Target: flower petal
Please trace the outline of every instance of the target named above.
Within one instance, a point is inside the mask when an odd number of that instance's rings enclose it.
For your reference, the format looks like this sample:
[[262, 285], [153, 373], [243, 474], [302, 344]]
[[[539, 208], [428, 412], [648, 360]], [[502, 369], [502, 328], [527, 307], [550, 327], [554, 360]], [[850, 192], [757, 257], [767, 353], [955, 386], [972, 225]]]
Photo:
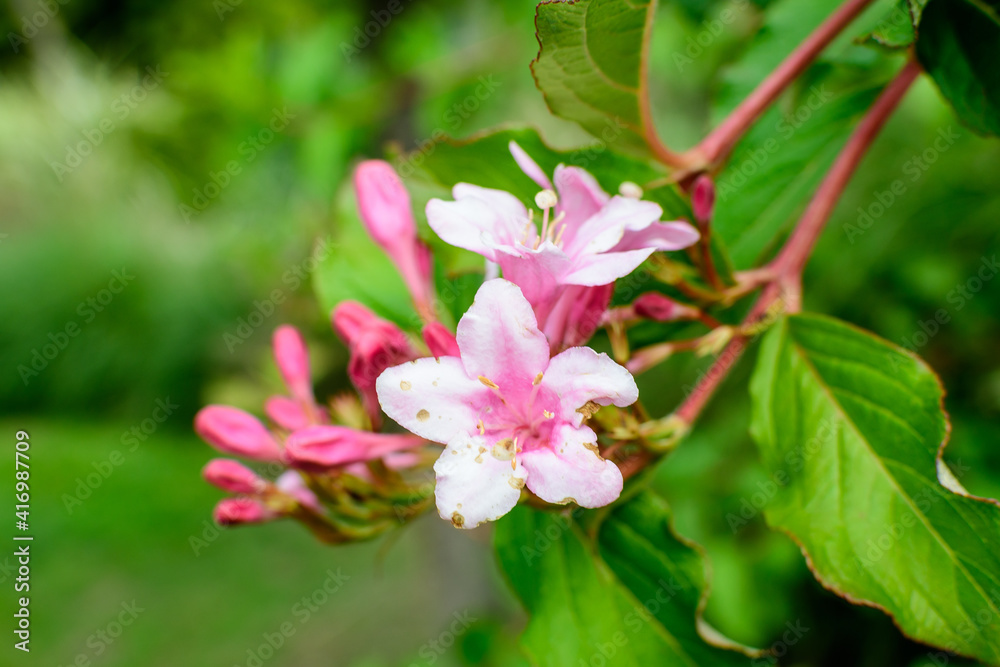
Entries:
[[499, 459], [492, 455], [488, 441], [480, 436], [461, 436], [450, 442], [434, 466], [437, 482], [435, 493], [437, 507], [441, 517], [452, 522], [458, 528], [472, 528], [486, 521], [492, 521], [504, 515], [516, 505], [526, 478], [526, 471], [519, 461], [512, 467], [510, 459]]
[[528, 473], [527, 485], [530, 490], [545, 501], [557, 504], [573, 502], [583, 507], [591, 508], [607, 505], [619, 497], [623, 487], [623, 476], [617, 466], [611, 461], [603, 459], [597, 452], [597, 438], [592, 430], [585, 427], [579, 428], [563, 425], [553, 435], [552, 447], [542, 447], [523, 452], [518, 457]]
[[688, 247], [697, 242], [700, 236], [697, 230], [686, 222], [655, 222], [640, 230], [626, 230], [620, 241], [612, 250], [616, 252], [645, 248], [653, 248], [661, 251], [676, 250]]
[[567, 253], [573, 256], [603, 252], [614, 248], [621, 240], [626, 231], [642, 230], [660, 219], [663, 209], [656, 203], [618, 196], [614, 196], [600, 210], [584, 221], [571, 241], [565, 244]]
[[599, 354], [588, 347], [574, 347], [566, 350], [552, 358], [541, 382], [541, 388], [551, 390], [559, 397], [560, 405], [559, 418], [578, 426], [582, 423], [584, 415], [576, 411], [590, 401], [602, 406], [612, 404], [621, 407], [629, 406], [638, 399], [638, 389], [632, 375], [623, 367], [603, 353]]
[[506, 279], [520, 287], [524, 298], [536, 308], [551, 297], [561, 281], [561, 277], [572, 267], [570, 258], [559, 248], [547, 241], [542, 243], [538, 249], [525, 249], [517, 256], [499, 254], [499, 261]]
[[654, 248], [647, 248], [620, 252], [610, 252], [594, 255], [584, 256], [576, 260], [572, 271], [563, 276], [562, 283], [576, 285], [596, 286], [608, 284], [619, 278], [626, 276], [634, 270], [654, 252]]
[[426, 212], [429, 225], [445, 243], [475, 252], [492, 261], [496, 261], [496, 247], [506, 245], [511, 245], [528, 223], [527, 211], [517, 198], [508, 193], [467, 184], [457, 184], [453, 190], [456, 201], [448, 202], [433, 198], [427, 205]]
[[549, 358], [549, 346], [545, 337], [538, 328], [536, 318], [530, 305], [516, 285], [506, 280], [499, 279], [486, 282], [479, 288], [473, 304], [462, 318], [457, 327], [457, 339], [466, 372], [470, 378], [484, 377], [499, 385], [501, 390], [530, 385], [531, 380], [546, 368]]
[[426, 439], [445, 444], [460, 434], [474, 432], [480, 416], [480, 408], [491, 400], [493, 393], [476, 379], [470, 379], [460, 359], [454, 357], [420, 359], [385, 370], [376, 381], [376, 390], [380, 404], [387, 415], [408, 430]]
[[543, 189], [553, 189], [552, 184], [548, 177], [540, 167], [514, 140], [509, 142], [509, 149], [515, 161], [521, 170], [538, 185]]
[[602, 209], [610, 199], [590, 173], [579, 167], [560, 165], [555, 169], [555, 184], [559, 199], [557, 213], [564, 212], [569, 226], [567, 231], [571, 239], [574, 232], [581, 227], [582, 223]]
[[265, 411], [269, 418], [281, 428], [291, 431], [308, 426], [310, 422], [306, 413], [299, 403], [292, 399], [285, 396], [272, 396], [265, 402]]

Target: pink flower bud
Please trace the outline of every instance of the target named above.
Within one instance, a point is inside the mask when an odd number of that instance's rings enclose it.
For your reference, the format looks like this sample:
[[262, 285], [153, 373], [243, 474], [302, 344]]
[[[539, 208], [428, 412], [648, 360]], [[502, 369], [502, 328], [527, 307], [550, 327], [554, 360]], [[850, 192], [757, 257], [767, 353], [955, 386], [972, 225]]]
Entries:
[[461, 356], [455, 335], [446, 327], [438, 322], [431, 322], [425, 326], [422, 333], [423, 338], [431, 353], [434, 357], [451, 356]]
[[236, 461], [228, 459], [214, 459], [205, 466], [202, 472], [204, 479], [214, 486], [231, 493], [242, 494], [256, 494], [261, 492], [267, 487], [267, 483], [248, 468]]
[[348, 346], [351, 355], [348, 366], [348, 375], [362, 396], [372, 421], [376, 425], [380, 423], [380, 414], [375, 388], [376, 379], [385, 369], [415, 359], [416, 355], [404, 333], [395, 325], [374, 315], [370, 310], [355, 302], [341, 302], [332, 314], [333, 327]]
[[711, 219], [713, 214], [715, 195], [715, 189], [711, 178], [705, 175], [701, 175], [696, 180], [693, 187], [691, 198], [691, 202], [695, 220], [702, 225], [708, 223]]
[[425, 443], [420, 437], [408, 434], [401, 435], [372, 433], [339, 426], [313, 426], [297, 431], [290, 435], [286, 443], [286, 454], [291, 465], [301, 469], [319, 471], [379, 458], [389, 453], [421, 446]]
[[691, 308], [677, 302], [662, 294], [655, 292], [649, 292], [642, 295], [634, 301], [633, 308], [636, 316], [657, 321], [666, 322], [692, 318], [696, 316], [696, 312]]
[[259, 523], [265, 522], [278, 517], [277, 513], [270, 510], [257, 500], [252, 498], [227, 498], [220, 501], [216, 506], [214, 512], [214, 521], [220, 525], [235, 525]]
[[273, 347], [276, 364], [292, 396], [301, 403], [310, 404], [314, 402], [311, 381], [308, 354], [304, 339], [296, 328], [288, 325], [284, 325], [277, 328], [273, 336]]
[[391, 165], [382, 160], [369, 160], [361, 163], [354, 172], [354, 185], [361, 217], [364, 224], [371, 237], [393, 257], [393, 249], [399, 248], [403, 244], [412, 243], [416, 236], [416, 224], [413, 216], [409, 194]]
[[322, 513], [323, 509], [316, 495], [306, 484], [301, 474], [295, 470], [287, 470], [279, 476], [275, 482], [275, 486], [281, 491], [297, 500], [300, 504]]
[[263, 461], [278, 461], [281, 456], [281, 451], [271, 434], [259, 420], [244, 411], [227, 406], [211, 405], [199, 411], [195, 419], [195, 430], [204, 440], [222, 452]]
[[354, 174], [354, 185], [361, 218], [371, 237], [395, 263], [421, 313], [426, 316], [432, 315], [429, 305], [432, 292], [429, 249], [418, 238], [409, 195], [393, 168], [386, 161], [371, 160], [360, 163]]
[[291, 431], [308, 426], [310, 422], [308, 417], [302, 406], [294, 400], [284, 396], [272, 396], [265, 402], [265, 411], [269, 418], [281, 428]]

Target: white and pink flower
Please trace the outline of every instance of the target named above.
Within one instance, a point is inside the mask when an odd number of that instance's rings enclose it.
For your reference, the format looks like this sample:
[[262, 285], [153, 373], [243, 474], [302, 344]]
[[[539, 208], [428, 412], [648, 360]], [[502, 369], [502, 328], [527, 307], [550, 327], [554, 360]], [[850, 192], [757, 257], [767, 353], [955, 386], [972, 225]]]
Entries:
[[637, 400], [638, 390], [630, 373], [605, 355], [584, 347], [570, 348], [551, 358], [549, 344], [537, 324], [535, 314], [519, 288], [505, 279], [484, 282], [473, 304], [458, 324], [457, 341], [459, 355], [420, 359], [385, 370], [375, 384], [380, 403], [389, 416], [418, 437], [448, 445], [434, 467], [437, 478], [436, 500], [439, 513], [458, 527], [469, 528], [504, 515], [517, 503], [524, 485], [543, 500], [559, 504], [573, 502], [584, 507], [601, 507], [618, 498], [624, 478], [615, 464], [600, 457], [595, 432], [583, 423], [594, 407], [612, 404], [623, 407]]

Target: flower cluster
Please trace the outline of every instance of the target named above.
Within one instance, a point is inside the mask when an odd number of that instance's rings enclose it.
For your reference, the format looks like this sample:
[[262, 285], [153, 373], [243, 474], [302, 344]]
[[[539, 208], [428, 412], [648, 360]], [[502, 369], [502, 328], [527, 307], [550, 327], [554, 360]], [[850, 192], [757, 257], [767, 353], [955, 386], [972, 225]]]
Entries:
[[[534, 201], [538, 214], [508, 192], [462, 183], [453, 187], [453, 201], [432, 199], [425, 208], [429, 226], [445, 242], [484, 256], [488, 275], [454, 331], [437, 318], [430, 248], [419, 239], [408, 193], [390, 165], [380, 161], [363, 162], [355, 171], [354, 184], [362, 221], [373, 238], [397, 266], [423, 324], [419, 340], [357, 302], [342, 302], [332, 313], [333, 328], [349, 349], [348, 375], [359, 396], [338, 396], [324, 407], [314, 397], [305, 342], [296, 329], [282, 325], [273, 336], [274, 356], [288, 393], [266, 401], [267, 425], [252, 415], [232, 407], [208, 406], [197, 415], [195, 426], [202, 438], [222, 452], [274, 466], [273, 483], [233, 459], [213, 459], [203, 471], [207, 481], [237, 496], [220, 501], [215, 514], [221, 524], [255, 523], [281, 517], [297, 518], [328, 542], [365, 538], [422, 512], [430, 501], [429, 456], [436, 456], [434, 498], [440, 515], [462, 529], [502, 517], [527, 493], [546, 503], [599, 507], [614, 501], [622, 492], [623, 476], [616, 464], [602, 455], [602, 445], [590, 419], [603, 406], [627, 407], [638, 399], [638, 389], [628, 369], [584, 345], [598, 327], [630, 317], [679, 318], [687, 314], [660, 295], [646, 295], [626, 309], [608, 309], [615, 281], [631, 272], [655, 252], [684, 248], [698, 241], [698, 232], [686, 222], [661, 222], [662, 208], [643, 199], [636, 185], [624, 184], [621, 195], [609, 196], [584, 169], [560, 165], [551, 179], [517, 144], [510, 144], [513, 159], [541, 188]], [[383, 413], [407, 432], [394, 431], [382, 418]]]

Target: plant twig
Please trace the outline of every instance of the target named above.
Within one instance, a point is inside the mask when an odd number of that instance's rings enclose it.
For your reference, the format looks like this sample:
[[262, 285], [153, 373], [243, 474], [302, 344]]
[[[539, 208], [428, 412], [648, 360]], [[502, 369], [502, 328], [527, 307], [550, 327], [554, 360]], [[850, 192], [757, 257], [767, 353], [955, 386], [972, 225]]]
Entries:
[[852, 21], [870, 4], [873, 0], [848, 0], [841, 7], [817, 28], [762, 82], [743, 101], [734, 111], [697, 146], [690, 151], [693, 157], [688, 162], [700, 162], [706, 166], [712, 165], [727, 155], [735, 144], [756, 120], [775, 100]]

